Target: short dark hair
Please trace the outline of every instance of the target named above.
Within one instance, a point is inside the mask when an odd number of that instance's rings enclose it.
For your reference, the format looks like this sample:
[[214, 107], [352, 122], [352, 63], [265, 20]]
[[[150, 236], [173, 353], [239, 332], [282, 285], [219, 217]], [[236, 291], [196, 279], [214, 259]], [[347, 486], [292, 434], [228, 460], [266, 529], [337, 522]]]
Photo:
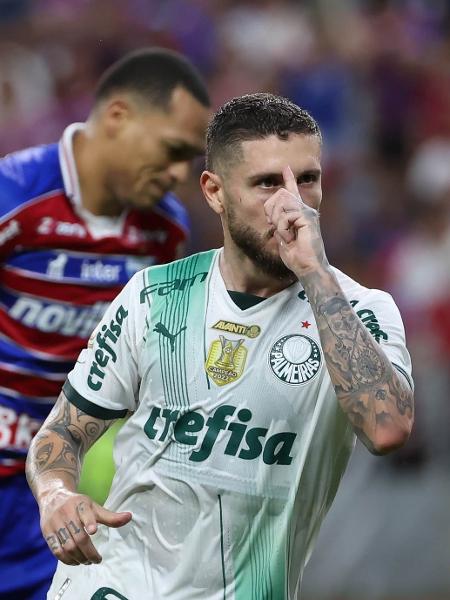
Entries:
[[177, 52], [165, 48], [152, 47], [141, 49], [128, 53], [112, 65], [104, 72], [99, 81], [95, 93], [95, 105], [109, 97], [117, 91], [128, 91], [136, 94], [145, 101], [160, 108], [167, 109], [174, 89], [178, 86], [182, 86], [196, 99], [204, 106], [210, 107], [210, 100], [207, 88], [200, 73], [190, 61]]
[[207, 134], [206, 168], [212, 171], [217, 168], [218, 163], [239, 159], [240, 154], [238, 146], [244, 141], [262, 139], [271, 135], [276, 135], [282, 139], [286, 139], [290, 133], [310, 135], [315, 135], [322, 141], [320, 129], [314, 118], [305, 110], [295, 104], [287, 98], [268, 93], [255, 93], [234, 98], [219, 108], [213, 117], [208, 127]]

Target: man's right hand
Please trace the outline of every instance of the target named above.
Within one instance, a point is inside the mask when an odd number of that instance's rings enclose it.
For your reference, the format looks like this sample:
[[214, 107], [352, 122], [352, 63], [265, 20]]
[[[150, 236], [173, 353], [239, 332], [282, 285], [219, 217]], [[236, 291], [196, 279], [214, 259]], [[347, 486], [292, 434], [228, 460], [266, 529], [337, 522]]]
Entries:
[[69, 565], [100, 563], [102, 559], [91, 540], [90, 536], [96, 533], [99, 524], [117, 528], [127, 524], [133, 516], [130, 512], [112, 512], [95, 502], [87, 496], [62, 489], [52, 491], [49, 495], [40, 498], [41, 522], [41, 529], [50, 549], [58, 560]]
[[76, 492], [83, 457], [89, 449], [114, 421], [101, 419], [87, 414], [69, 402], [63, 390], [55, 405], [32, 441], [27, 455], [26, 468], [27, 480], [40, 508], [42, 533], [55, 557], [66, 564], [73, 565], [99, 563], [102, 559], [89, 537], [97, 531], [98, 523], [113, 527], [121, 527], [130, 521], [132, 517], [130, 512], [115, 513], [106, 509], [87, 496]]

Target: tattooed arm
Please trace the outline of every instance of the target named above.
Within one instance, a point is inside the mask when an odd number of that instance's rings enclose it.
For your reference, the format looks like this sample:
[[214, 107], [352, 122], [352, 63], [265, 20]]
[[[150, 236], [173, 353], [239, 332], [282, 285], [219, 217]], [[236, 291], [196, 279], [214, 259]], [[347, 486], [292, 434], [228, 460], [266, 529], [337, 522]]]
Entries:
[[413, 393], [405, 377], [394, 368], [386, 355], [360, 320], [344, 295], [340, 286], [331, 270], [325, 269], [309, 273], [301, 279], [315, 315], [327, 367], [338, 399], [343, 410], [348, 417], [357, 435], [370, 451], [376, 454], [386, 453], [404, 444], [410, 433], [413, 421]]
[[283, 171], [284, 186], [277, 190], [263, 205], [267, 220], [275, 229], [274, 234], [279, 243], [280, 257], [302, 283], [315, 315], [328, 371], [342, 409], [348, 417], [356, 433], [369, 450], [377, 454], [386, 453], [404, 444], [410, 433], [413, 421], [413, 394], [405, 378], [394, 369], [388, 358], [358, 318], [345, 296], [328, 263], [319, 226], [318, 201], [306, 204], [299, 195], [297, 181], [288, 165]]
[[114, 513], [93, 502], [88, 496], [77, 493], [77, 489], [83, 457], [87, 451], [113, 422], [93, 417], [83, 412], [68, 401], [62, 392], [54, 407], [32, 442], [27, 458], [26, 470], [27, 480], [40, 508], [42, 533], [54, 555], [63, 562], [70, 565], [96, 563], [100, 562], [101, 558], [88, 535], [96, 532], [98, 522], [113, 527], [119, 527], [130, 521], [131, 513]]

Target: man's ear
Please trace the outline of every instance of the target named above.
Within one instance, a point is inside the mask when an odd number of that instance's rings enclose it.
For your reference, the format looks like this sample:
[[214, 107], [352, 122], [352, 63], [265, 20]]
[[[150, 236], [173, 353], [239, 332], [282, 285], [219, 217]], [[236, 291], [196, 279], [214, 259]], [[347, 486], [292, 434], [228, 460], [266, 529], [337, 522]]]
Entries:
[[220, 176], [210, 171], [202, 171], [200, 178], [200, 185], [207, 202], [214, 212], [220, 215], [224, 212], [223, 201], [223, 188]]
[[103, 121], [106, 134], [109, 138], [114, 138], [119, 136], [122, 130], [131, 117], [133, 112], [133, 108], [130, 102], [125, 99], [114, 97], [104, 106], [103, 113]]

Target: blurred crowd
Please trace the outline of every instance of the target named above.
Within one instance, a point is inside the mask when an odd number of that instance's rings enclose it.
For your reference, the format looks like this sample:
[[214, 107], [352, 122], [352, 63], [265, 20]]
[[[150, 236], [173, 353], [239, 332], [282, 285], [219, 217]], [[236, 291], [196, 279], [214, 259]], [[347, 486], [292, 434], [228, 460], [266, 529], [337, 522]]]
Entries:
[[[57, 141], [67, 123], [86, 119], [95, 83], [101, 71], [124, 52], [145, 45], [160, 45], [182, 51], [194, 61], [209, 81], [214, 107], [236, 95], [262, 90], [284, 94], [311, 112], [318, 121], [324, 136], [324, 192], [322, 223], [329, 261], [365, 285], [390, 291], [401, 309], [413, 362], [417, 407], [416, 428], [409, 444], [391, 458], [373, 458], [358, 448], [305, 575], [305, 590], [308, 600], [448, 599], [450, 595], [450, 125], [450, 2], [444, 0], [124, 0], [0, 0], [0, 155], [31, 145]], [[200, 197], [197, 172], [193, 176], [179, 191], [191, 214], [193, 231], [189, 253], [221, 245], [221, 226]]]

